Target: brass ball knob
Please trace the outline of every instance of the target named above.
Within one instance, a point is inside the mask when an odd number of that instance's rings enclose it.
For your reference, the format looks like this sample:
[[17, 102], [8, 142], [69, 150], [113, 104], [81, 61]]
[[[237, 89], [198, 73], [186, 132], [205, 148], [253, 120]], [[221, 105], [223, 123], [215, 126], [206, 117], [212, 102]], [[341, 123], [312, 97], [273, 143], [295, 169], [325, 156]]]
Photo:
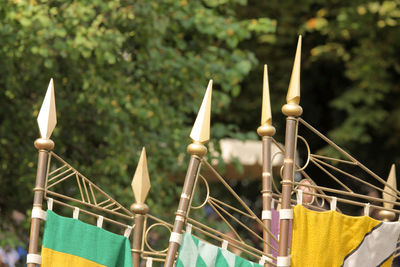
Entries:
[[51, 150], [53, 149], [55, 144], [54, 143], [52, 140], [48, 139], [43, 139], [39, 138], [41, 139], [36, 139], [34, 143], [35, 147], [39, 150], [43, 150], [41, 149], [47, 150]]
[[131, 211], [136, 214], [140, 214], [145, 215], [149, 211], [149, 207], [146, 204], [142, 203], [135, 203], [130, 206]]
[[396, 215], [394, 212], [386, 210], [380, 210], [378, 213], [379, 219], [387, 222], [392, 221], [395, 219]]
[[199, 143], [195, 142], [197, 143], [193, 143], [189, 145], [188, 144], [187, 151], [192, 155], [196, 155], [200, 157], [204, 156], [207, 153], [207, 149], [203, 144]]
[[282, 108], [282, 112], [287, 116], [292, 116], [297, 117], [301, 115], [303, 111], [302, 107], [300, 105], [291, 103], [287, 103], [289, 104], [285, 104]]
[[271, 125], [263, 125], [259, 127], [258, 126], [257, 132], [259, 135], [260, 136], [272, 136], [274, 135], [276, 131], [275, 127], [274, 127]]

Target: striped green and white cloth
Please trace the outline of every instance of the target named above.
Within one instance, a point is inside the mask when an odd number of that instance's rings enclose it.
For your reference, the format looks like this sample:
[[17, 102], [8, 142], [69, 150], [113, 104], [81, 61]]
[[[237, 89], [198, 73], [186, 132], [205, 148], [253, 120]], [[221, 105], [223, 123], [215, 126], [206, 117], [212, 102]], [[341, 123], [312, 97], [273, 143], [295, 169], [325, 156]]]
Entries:
[[184, 232], [181, 246], [179, 252], [176, 267], [263, 267], [256, 263], [251, 262], [240, 257], [232, 253], [227, 250], [202, 241], [190, 234]]

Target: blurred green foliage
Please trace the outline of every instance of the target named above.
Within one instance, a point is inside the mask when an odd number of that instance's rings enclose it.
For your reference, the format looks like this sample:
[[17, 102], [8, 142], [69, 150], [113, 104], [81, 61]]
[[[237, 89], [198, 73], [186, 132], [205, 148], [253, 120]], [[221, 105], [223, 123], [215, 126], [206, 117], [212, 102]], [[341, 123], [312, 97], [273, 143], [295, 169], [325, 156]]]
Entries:
[[[239, 96], [240, 103], [233, 101], [231, 107], [232, 112], [224, 120], [228, 123], [239, 125], [242, 131], [254, 131], [259, 124], [258, 117], [250, 116], [238, 116], [238, 114], [258, 114], [261, 107], [260, 95], [263, 64], [268, 64], [273, 114], [273, 122], [277, 129], [277, 139], [284, 141], [285, 120], [280, 110], [284, 103], [294, 57], [297, 35], [303, 34], [301, 86], [301, 105], [304, 111], [302, 117], [323, 133], [327, 135], [369, 167], [383, 177], [387, 177], [391, 163], [400, 163], [399, 149], [400, 125], [399, 115], [400, 107], [400, 4], [398, 0], [381, 1], [367, 0], [345, 1], [332, 0], [326, 1], [319, 0], [285, 1], [272, 0], [264, 3], [254, 0], [249, 0], [247, 7], [239, 12], [240, 17], [246, 18], [250, 15], [254, 17], [265, 16], [277, 22], [275, 34], [265, 34], [262, 39], [255, 37], [245, 41], [242, 45], [256, 54], [259, 64], [241, 84], [245, 89]], [[313, 147], [323, 153], [333, 155], [333, 151], [322, 142], [311, 136], [305, 136]], [[259, 42], [265, 40], [272, 42], [261, 47]]]
[[[24, 213], [31, 208], [37, 154], [32, 142], [39, 137], [36, 119], [50, 78], [54, 77], [58, 124], [51, 138], [56, 142], [55, 151], [86, 176], [128, 207], [133, 201], [133, 195], [130, 185], [142, 145], [146, 147], [152, 186], [147, 202], [152, 213], [161, 217], [173, 214], [180, 189], [171, 179], [184, 174], [186, 165], [182, 158], [190, 141], [188, 136], [198, 110], [209, 79], [214, 79], [213, 114], [227, 113], [231, 100], [240, 93], [240, 83], [257, 62], [253, 53], [239, 46], [246, 39], [275, 31], [274, 22], [267, 18], [239, 19], [236, 15], [236, 9], [247, 3], [241, 0], [225, 1], [188, 1], [164, 0], [156, 1], [92, 0], [18, 1], [5, 1], [0, 6], [0, 144], [0, 209], [1, 225], [9, 225], [11, 211], [17, 209]], [[228, 134], [231, 126], [218, 125], [219, 137]]]

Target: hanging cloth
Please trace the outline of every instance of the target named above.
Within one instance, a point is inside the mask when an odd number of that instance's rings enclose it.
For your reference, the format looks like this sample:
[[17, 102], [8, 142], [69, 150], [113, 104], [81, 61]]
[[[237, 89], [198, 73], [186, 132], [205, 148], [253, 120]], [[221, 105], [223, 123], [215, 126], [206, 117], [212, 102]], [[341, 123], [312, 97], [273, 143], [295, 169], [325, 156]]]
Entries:
[[316, 266], [337, 267], [341, 266], [346, 267], [362, 267], [391, 266], [396, 245], [400, 232], [400, 226], [399, 222], [382, 222], [367, 216], [361, 216], [357, 217], [345, 215], [335, 211], [330, 211], [318, 212], [307, 209], [301, 205], [297, 205], [294, 209], [294, 214], [292, 238], [291, 251], [291, 259], [292, 267]]

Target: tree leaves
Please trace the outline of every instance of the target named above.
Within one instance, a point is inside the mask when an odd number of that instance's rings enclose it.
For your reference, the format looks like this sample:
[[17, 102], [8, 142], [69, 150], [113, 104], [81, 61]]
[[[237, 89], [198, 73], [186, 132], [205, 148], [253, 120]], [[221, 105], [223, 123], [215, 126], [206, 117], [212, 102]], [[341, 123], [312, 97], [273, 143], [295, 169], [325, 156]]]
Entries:
[[[0, 122], [1, 148], [0, 185], [0, 214], [8, 216], [13, 209], [29, 210], [32, 202], [31, 191], [34, 184], [36, 156], [32, 141], [39, 136], [35, 121], [49, 78], [54, 77], [58, 124], [52, 137], [56, 144], [55, 151], [127, 206], [134, 202], [129, 186], [142, 146], [146, 146], [152, 187], [149, 198], [149, 205], [153, 212], [159, 215], [171, 215], [179, 188], [169, 179], [177, 174], [183, 175], [186, 165], [181, 163], [186, 147], [190, 141], [188, 137], [208, 81], [212, 77], [215, 84], [213, 113], [217, 115], [226, 112], [233, 96], [237, 96], [240, 91], [240, 83], [257, 62], [253, 54], [238, 46], [241, 42], [253, 36], [273, 32], [275, 26], [266, 18], [241, 20], [236, 17], [236, 5], [246, 3], [242, 1], [216, 1], [212, 2], [163, 0], [159, 1], [75, 1], [60, 0], [56, 1], [10, 1], [0, 6], [0, 78]], [[150, 200], [165, 195], [163, 204]]]

